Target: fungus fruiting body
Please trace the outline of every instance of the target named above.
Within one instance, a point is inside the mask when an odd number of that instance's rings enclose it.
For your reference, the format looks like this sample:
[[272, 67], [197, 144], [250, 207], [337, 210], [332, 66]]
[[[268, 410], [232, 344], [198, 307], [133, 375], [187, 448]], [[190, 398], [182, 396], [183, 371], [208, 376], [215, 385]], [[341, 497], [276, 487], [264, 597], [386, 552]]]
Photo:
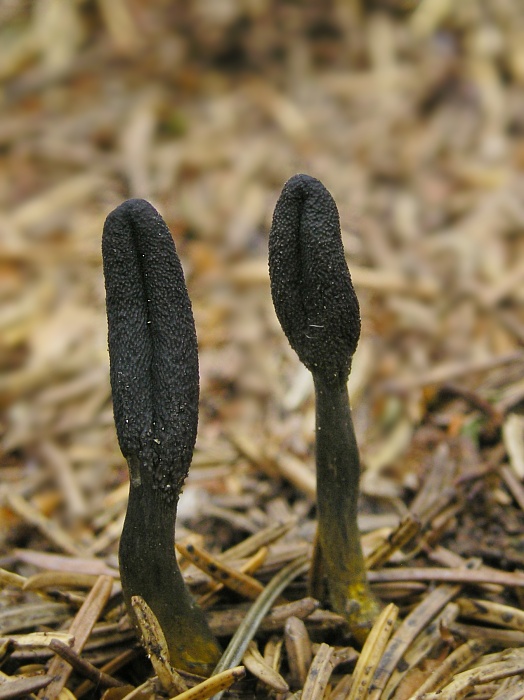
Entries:
[[316, 567], [325, 571], [329, 600], [334, 610], [345, 616], [355, 636], [363, 640], [379, 612], [379, 606], [368, 586], [357, 521], [360, 463], [347, 392], [347, 381], [360, 333], [360, 315], [358, 302], [344, 256], [338, 212], [335, 202], [321, 182], [307, 175], [296, 175], [285, 184], [275, 208], [269, 241], [269, 268], [273, 301], [276, 313], [287, 338], [301, 361], [313, 374], [316, 402], [316, 441], [318, 536]]
[[111, 381], [116, 429], [121, 450], [128, 463], [130, 475], [129, 501], [119, 551], [122, 587], [128, 612], [136, 624], [131, 605], [132, 596], [142, 596], [157, 618], [167, 640], [172, 663], [178, 667], [205, 675], [211, 671], [220, 657], [220, 649], [202, 613], [186, 588], [176, 560], [174, 545], [174, 531], [178, 498], [192, 458], [198, 420], [199, 379], [197, 343], [193, 316], [182, 269], [171, 234], [158, 212], [145, 200], [129, 200], [114, 210], [105, 221], [102, 245], [105, 277]]

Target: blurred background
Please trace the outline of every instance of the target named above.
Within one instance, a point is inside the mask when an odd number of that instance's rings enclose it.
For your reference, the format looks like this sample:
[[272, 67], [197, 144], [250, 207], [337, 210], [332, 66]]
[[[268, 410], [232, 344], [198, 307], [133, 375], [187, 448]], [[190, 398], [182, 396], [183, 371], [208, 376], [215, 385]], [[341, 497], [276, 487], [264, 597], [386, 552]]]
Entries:
[[[524, 397], [524, 7], [520, 0], [308, 0], [32, 0], [3, 0], [0, 4], [0, 436], [1, 548], [7, 557], [13, 546], [52, 549], [76, 555], [115, 554], [127, 497], [127, 468], [117, 446], [111, 408], [100, 241], [103, 222], [110, 210], [129, 197], [147, 197], [170, 225], [183, 264], [196, 319], [201, 361], [201, 407], [199, 437], [180, 521], [205, 520], [201, 528], [228, 543], [237, 531], [253, 532], [274, 519], [307, 512], [314, 492], [313, 452], [314, 405], [311, 379], [288, 345], [273, 312], [267, 276], [267, 239], [274, 205], [285, 180], [299, 171], [320, 178], [338, 203], [348, 262], [361, 304], [363, 332], [349, 384], [364, 467], [363, 490], [372, 505], [364, 530], [401, 518], [439, 444], [467, 435], [467, 466], [474, 471], [487, 462], [502, 433], [514, 464], [524, 474], [524, 427], [519, 413]], [[509, 497], [495, 485], [497, 505], [503, 506]]]

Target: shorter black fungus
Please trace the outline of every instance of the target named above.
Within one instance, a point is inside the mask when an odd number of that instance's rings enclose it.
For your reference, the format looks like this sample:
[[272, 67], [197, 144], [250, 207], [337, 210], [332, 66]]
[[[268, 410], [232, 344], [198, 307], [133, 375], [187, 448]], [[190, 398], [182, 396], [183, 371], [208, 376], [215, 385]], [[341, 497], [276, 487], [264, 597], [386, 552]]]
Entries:
[[313, 595], [321, 595], [324, 589], [322, 578], [326, 573], [329, 602], [337, 612], [345, 616], [355, 636], [360, 640], [364, 639], [379, 611], [379, 606], [369, 589], [357, 522], [360, 463], [347, 392], [347, 381], [360, 333], [360, 317], [359, 306], [345, 259], [336, 204], [321, 182], [307, 175], [296, 175], [286, 183], [276, 204], [269, 240], [269, 269], [273, 302], [277, 316], [290, 343], [302, 362], [312, 372], [316, 398], [316, 447], [318, 526], [317, 548], [312, 569]]

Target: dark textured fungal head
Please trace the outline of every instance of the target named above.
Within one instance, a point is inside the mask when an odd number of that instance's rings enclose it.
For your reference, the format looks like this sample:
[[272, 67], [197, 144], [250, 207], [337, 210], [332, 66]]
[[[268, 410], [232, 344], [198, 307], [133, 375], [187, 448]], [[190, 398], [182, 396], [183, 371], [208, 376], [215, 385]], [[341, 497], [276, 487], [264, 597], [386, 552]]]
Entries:
[[302, 362], [310, 371], [329, 383], [346, 381], [360, 334], [360, 319], [359, 306], [345, 259], [341, 236], [338, 211], [332, 196], [319, 180], [303, 174], [293, 176], [285, 185], [275, 208], [269, 239], [269, 268], [273, 301], [278, 318], [290, 343]]
[[116, 429], [121, 450], [128, 460], [146, 470], [153, 488], [158, 488], [169, 500], [176, 499], [190, 464], [197, 431], [199, 386], [197, 343], [193, 316], [182, 269], [171, 234], [158, 212], [145, 200], [133, 199], [125, 202], [109, 214], [105, 222], [102, 245], [106, 291], [111, 382]]

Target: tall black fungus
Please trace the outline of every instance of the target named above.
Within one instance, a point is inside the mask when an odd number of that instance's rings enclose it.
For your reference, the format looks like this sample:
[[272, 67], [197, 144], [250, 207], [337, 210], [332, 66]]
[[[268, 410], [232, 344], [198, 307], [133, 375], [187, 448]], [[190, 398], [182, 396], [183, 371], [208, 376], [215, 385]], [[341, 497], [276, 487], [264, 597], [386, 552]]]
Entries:
[[360, 469], [359, 454], [353, 427], [347, 390], [347, 381], [360, 333], [360, 315], [358, 302], [344, 256], [337, 208], [333, 199], [321, 182], [307, 175], [295, 175], [285, 185], [275, 208], [269, 240], [269, 269], [274, 307], [285, 334], [302, 362], [312, 372], [316, 398], [316, 454], [317, 472], [318, 542], [312, 579], [318, 596], [320, 572], [325, 570], [329, 598], [332, 607], [346, 618], [354, 634], [362, 640], [374, 622], [379, 607], [368, 586], [357, 521], [357, 512]]
[[178, 667], [205, 674], [211, 671], [220, 657], [220, 650], [201, 610], [195, 604], [185, 586], [177, 564], [174, 547], [174, 531], [178, 498], [191, 462], [198, 422], [199, 377], [196, 335], [193, 316], [182, 269], [171, 234], [158, 212], [145, 200], [129, 200], [113, 211], [105, 222], [102, 245], [105, 277], [111, 381], [116, 429], [121, 450], [129, 465], [130, 479], [129, 502], [119, 550], [121, 580], [127, 609], [136, 624], [131, 605], [131, 596], [142, 596], [158, 619], [168, 643], [172, 663]]

